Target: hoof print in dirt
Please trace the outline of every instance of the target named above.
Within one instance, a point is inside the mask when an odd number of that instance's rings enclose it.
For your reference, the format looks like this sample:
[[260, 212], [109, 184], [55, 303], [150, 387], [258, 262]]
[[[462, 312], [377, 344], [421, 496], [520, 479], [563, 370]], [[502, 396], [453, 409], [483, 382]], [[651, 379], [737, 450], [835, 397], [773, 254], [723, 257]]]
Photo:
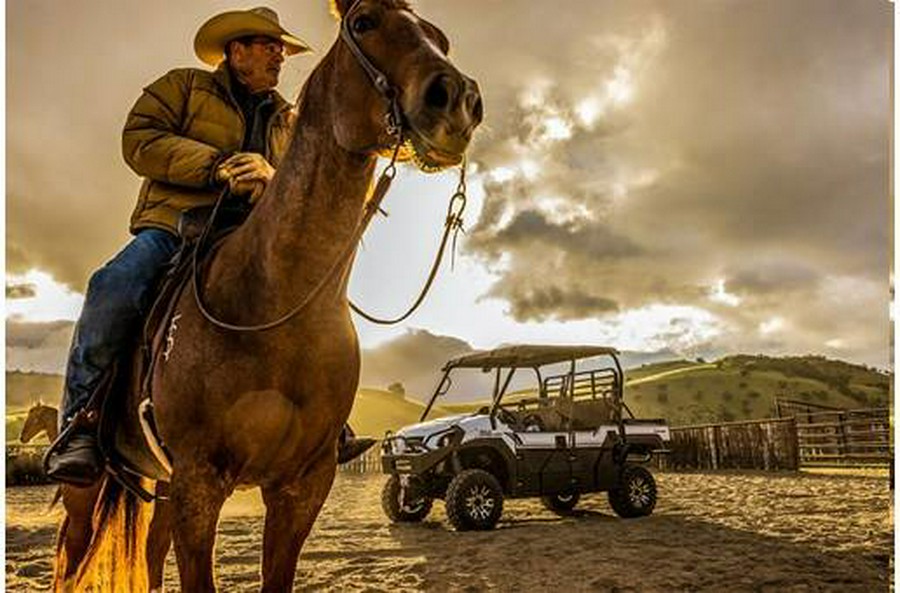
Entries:
[[496, 525], [502, 513], [503, 499], [502, 488], [496, 478], [486, 471], [478, 469], [469, 469], [462, 472], [451, 481], [447, 491], [446, 500], [446, 508], [449, 521], [458, 531], [477, 530], [490, 530]]
[[623, 518], [633, 518], [647, 516], [651, 514], [656, 504], [657, 492], [655, 481], [651, 473], [642, 466], [632, 465], [626, 465], [622, 470], [618, 483], [608, 492], [608, 498], [610, 505], [617, 515]]

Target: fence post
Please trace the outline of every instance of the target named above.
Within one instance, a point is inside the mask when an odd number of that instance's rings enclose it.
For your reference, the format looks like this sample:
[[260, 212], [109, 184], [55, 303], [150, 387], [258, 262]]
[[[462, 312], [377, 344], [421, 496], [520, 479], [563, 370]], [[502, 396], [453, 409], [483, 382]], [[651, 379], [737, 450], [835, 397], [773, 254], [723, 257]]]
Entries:
[[791, 448], [788, 459], [792, 466], [790, 469], [799, 470], [800, 466], [800, 451], [798, 425], [797, 420], [795, 416], [790, 416], [788, 424], [788, 443]]

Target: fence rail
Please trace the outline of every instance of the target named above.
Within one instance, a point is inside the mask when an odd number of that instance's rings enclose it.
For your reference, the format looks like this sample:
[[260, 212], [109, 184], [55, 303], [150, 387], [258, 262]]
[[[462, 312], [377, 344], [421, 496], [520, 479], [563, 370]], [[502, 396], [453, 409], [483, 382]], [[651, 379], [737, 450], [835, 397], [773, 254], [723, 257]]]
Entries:
[[869, 408], [865, 409], [794, 412], [793, 416], [796, 421], [801, 465], [856, 465], [865, 464], [882, 465], [891, 463], [893, 458], [889, 408]]

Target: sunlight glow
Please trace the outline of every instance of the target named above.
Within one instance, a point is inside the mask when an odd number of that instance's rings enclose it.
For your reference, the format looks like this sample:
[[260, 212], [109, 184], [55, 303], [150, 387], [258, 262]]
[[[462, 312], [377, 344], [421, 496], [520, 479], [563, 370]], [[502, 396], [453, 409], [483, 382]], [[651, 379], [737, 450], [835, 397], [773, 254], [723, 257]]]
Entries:
[[620, 65], [615, 68], [613, 79], [606, 83], [606, 92], [610, 102], [617, 106], [623, 106], [632, 100], [634, 93], [634, 87], [631, 72], [623, 66]]
[[6, 299], [6, 318], [23, 321], [40, 322], [63, 320], [75, 320], [79, 315], [83, 304], [84, 296], [57, 282], [50, 274], [33, 268], [23, 275], [8, 274], [6, 281], [8, 286], [29, 284], [34, 288], [35, 296], [27, 298]]
[[725, 285], [726, 283], [724, 279], [719, 279], [712, 287], [710, 293], [710, 299], [718, 303], [724, 304], [731, 307], [735, 307], [741, 304], [742, 299], [736, 295], [727, 292]]
[[497, 183], [505, 183], [513, 179], [516, 175], [516, 171], [514, 168], [507, 166], [503, 166], [493, 169], [489, 174], [490, 180]]
[[543, 139], [551, 141], [556, 141], [569, 139], [572, 135], [572, 125], [560, 116], [552, 116], [543, 121]]
[[604, 114], [605, 110], [604, 106], [597, 97], [591, 96], [582, 100], [576, 105], [574, 110], [579, 122], [583, 127], [592, 128], [598, 119]]
[[785, 328], [785, 320], [780, 317], [774, 317], [759, 324], [759, 332], [763, 335], [769, 335]]
[[623, 349], [648, 350], [658, 350], [666, 348], [681, 352], [689, 352], [695, 348], [701, 347], [723, 332], [721, 320], [705, 309], [691, 306], [656, 303], [639, 308], [625, 311], [617, 315], [608, 322], [603, 322], [602, 340], [616, 344]]

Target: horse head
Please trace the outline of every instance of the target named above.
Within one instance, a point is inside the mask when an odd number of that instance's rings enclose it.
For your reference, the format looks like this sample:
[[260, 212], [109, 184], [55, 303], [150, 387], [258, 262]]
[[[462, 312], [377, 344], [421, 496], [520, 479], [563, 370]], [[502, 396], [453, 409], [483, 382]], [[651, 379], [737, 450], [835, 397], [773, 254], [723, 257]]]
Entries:
[[57, 422], [57, 409], [51, 406], [45, 405], [41, 403], [35, 403], [29, 410], [20, 434], [20, 441], [24, 444], [26, 444], [43, 431], [46, 431], [51, 441], [55, 438]]
[[398, 158], [411, 160], [422, 169], [428, 171], [454, 166], [461, 162], [475, 129], [483, 119], [483, 106], [477, 83], [457, 69], [448, 58], [449, 40], [437, 27], [415, 14], [407, 2], [400, 0], [334, 0], [334, 12], [341, 18], [341, 34], [330, 53], [336, 84], [331, 85], [331, 102], [339, 108], [333, 126], [338, 143], [349, 152], [390, 154], [397, 142], [397, 132], [402, 129], [404, 143]]

